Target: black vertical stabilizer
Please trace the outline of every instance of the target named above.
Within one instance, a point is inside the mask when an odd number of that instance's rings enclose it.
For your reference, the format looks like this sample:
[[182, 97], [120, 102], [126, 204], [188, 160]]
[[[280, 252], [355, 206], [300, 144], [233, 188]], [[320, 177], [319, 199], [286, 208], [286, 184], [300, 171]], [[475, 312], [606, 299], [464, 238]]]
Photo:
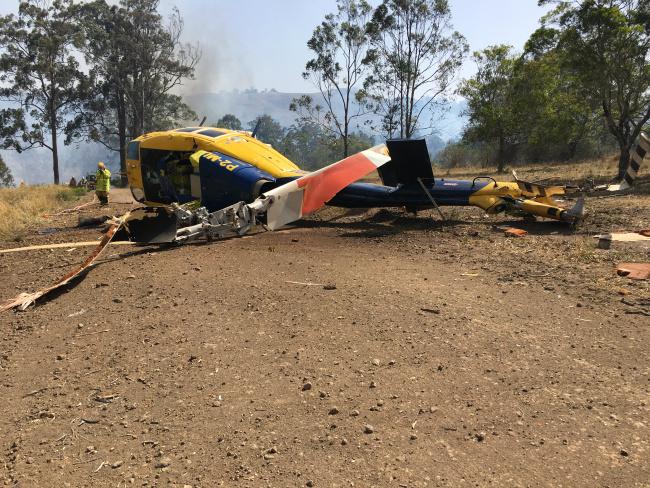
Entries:
[[396, 186], [399, 184], [408, 184], [417, 183], [417, 178], [428, 179], [433, 179], [433, 173], [429, 155], [426, 144], [425, 139], [395, 139], [387, 141], [387, 145], [391, 159], [391, 161], [379, 168], [378, 171], [384, 185], [389, 186]]

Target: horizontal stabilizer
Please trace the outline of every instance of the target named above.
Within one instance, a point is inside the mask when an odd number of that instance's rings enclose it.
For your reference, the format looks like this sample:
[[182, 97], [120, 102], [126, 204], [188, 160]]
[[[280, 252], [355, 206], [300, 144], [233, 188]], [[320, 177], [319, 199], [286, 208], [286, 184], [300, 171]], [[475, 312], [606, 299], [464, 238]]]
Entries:
[[383, 185], [396, 187], [400, 184], [410, 184], [417, 183], [418, 178], [425, 179], [433, 179], [433, 173], [429, 153], [424, 139], [396, 139], [387, 141], [387, 145], [391, 160], [386, 164], [378, 169]]
[[566, 192], [565, 187], [561, 186], [554, 186], [544, 185], [537, 183], [530, 182], [519, 179], [515, 170], [513, 169], [512, 174], [519, 188], [523, 194], [529, 197], [550, 197], [556, 195], [564, 195]]

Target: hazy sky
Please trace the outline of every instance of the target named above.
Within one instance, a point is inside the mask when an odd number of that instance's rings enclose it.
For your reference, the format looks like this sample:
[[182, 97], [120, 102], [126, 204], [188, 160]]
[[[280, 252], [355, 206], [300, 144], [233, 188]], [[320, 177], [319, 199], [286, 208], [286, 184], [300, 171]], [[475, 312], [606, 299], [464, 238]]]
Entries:
[[[259, 88], [275, 88], [281, 91], [303, 91], [311, 89], [310, 84], [300, 77], [309, 54], [306, 44], [315, 26], [321, 22], [325, 14], [335, 11], [336, 0], [161, 0], [162, 11], [168, 11], [174, 5], [179, 8], [186, 22], [186, 40], [199, 41], [203, 49], [202, 65], [197, 74], [198, 81], [188, 87], [193, 91], [215, 91], [221, 89], [254, 87]], [[531, 33], [537, 28], [540, 18], [547, 10], [537, 6], [537, 0], [450, 0], [454, 27], [466, 37], [473, 52], [492, 44], [506, 43], [521, 49]], [[461, 74], [469, 77], [475, 69], [469, 58]]]
[[[306, 44], [315, 26], [321, 22], [325, 14], [335, 10], [335, 0], [161, 0], [161, 11], [166, 17], [174, 6], [178, 7], [185, 21], [185, 41], [199, 42], [204, 53], [197, 74], [197, 80], [186, 87], [187, 91], [214, 91], [253, 87], [260, 88], [275, 88], [280, 91], [294, 92], [311, 90], [311, 85], [300, 77], [309, 54]], [[521, 49], [528, 36], [537, 28], [539, 19], [546, 10], [537, 6], [537, 0], [450, 0], [454, 25], [468, 40], [472, 51], [479, 50], [491, 44], [507, 43]], [[0, 0], [0, 13], [15, 12], [20, 0]], [[473, 63], [468, 58], [461, 75], [470, 76], [474, 70]], [[374, 5], [379, 0], [371, 0]]]

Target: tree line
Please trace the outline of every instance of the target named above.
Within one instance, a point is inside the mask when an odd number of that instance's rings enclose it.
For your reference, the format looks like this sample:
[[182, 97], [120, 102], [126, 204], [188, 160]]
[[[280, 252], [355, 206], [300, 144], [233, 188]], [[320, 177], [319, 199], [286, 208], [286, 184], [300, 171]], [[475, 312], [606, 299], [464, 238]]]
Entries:
[[[467, 100], [467, 123], [460, 140], [449, 145], [438, 157], [446, 165], [474, 163], [496, 164], [501, 171], [511, 162], [561, 160], [592, 156], [619, 149], [619, 177], [629, 163], [629, 151], [650, 118], [650, 0], [538, 0], [551, 8], [520, 53], [510, 46], [496, 44], [472, 55], [477, 73], [468, 80], [457, 79], [470, 50], [466, 39], [454, 29], [448, 0], [380, 0], [373, 6], [366, 0], [337, 0], [336, 10], [315, 27], [307, 45], [311, 53], [302, 76], [317, 88], [317, 96], [303, 95], [294, 99], [288, 108], [296, 114], [296, 123], [287, 129], [266, 118], [269, 142], [295, 160], [312, 165], [345, 157], [370, 140], [368, 133], [387, 138], [419, 137], [436, 131], [437, 117], [455, 95]], [[198, 46], [182, 43], [183, 21], [178, 9], [165, 21], [158, 12], [159, 0], [120, 0], [116, 5], [106, 0], [23, 0], [16, 15], [0, 17], [0, 99], [10, 103], [0, 111], [0, 147], [22, 151], [36, 146], [51, 150], [54, 181], [59, 182], [58, 141], [61, 136], [66, 144], [84, 140], [96, 141], [117, 152], [125, 170], [125, 146], [130, 139], [148, 131], [166, 129], [197, 118], [195, 113], [173, 90], [193, 76], [201, 54]], [[235, 120], [221, 120], [226, 128]]]
[[337, 0], [338, 10], [326, 18], [314, 31], [307, 45], [315, 56], [307, 63], [304, 78], [312, 80], [322, 95], [318, 102], [307, 95], [295, 100], [291, 107], [304, 119], [319, 125], [344, 141], [342, 153], [347, 154], [346, 145], [350, 125], [372, 113], [380, 117], [378, 127], [385, 137], [413, 137], [435, 128], [432, 107], [443, 106], [453, 92], [467, 100], [467, 123], [460, 141], [449, 145], [438, 157], [447, 165], [475, 163], [496, 164], [501, 172], [511, 161], [522, 160], [532, 162], [597, 156], [619, 149], [619, 179], [629, 163], [629, 151], [650, 118], [650, 0], [538, 0], [539, 6], [551, 6], [550, 12], [541, 19], [541, 27], [532, 34], [521, 53], [515, 53], [510, 45], [494, 45], [472, 55], [477, 67], [476, 74], [453, 89], [458, 71], [468, 50], [464, 37], [452, 29], [449, 2], [434, 0], [384, 0], [374, 9], [364, 0]]
[[102, 0], [79, 3], [72, 0], [29, 0], [20, 2], [17, 14], [0, 17], [0, 99], [10, 104], [0, 111], [0, 146], [21, 152], [37, 146], [51, 151], [54, 183], [59, 183], [59, 139], [63, 137], [66, 145], [83, 140], [98, 142], [119, 154], [121, 171], [125, 171], [126, 145], [129, 140], [147, 131], [172, 127], [197, 115], [172, 91], [186, 79], [192, 78], [201, 54], [198, 47], [180, 42], [184, 21], [176, 9], [166, 23], [158, 12], [159, 0], [121, 0], [116, 6]]
[[477, 148], [483, 147], [483, 156], [490, 151], [500, 170], [517, 157], [529, 161], [562, 160], [599, 155], [604, 151], [619, 151], [618, 179], [622, 177], [629, 163], [631, 149], [650, 118], [650, 3], [646, 0], [592, 0], [574, 1], [540, 0], [539, 4], [553, 7], [527, 42], [522, 53], [514, 53], [510, 46], [496, 45], [474, 54], [478, 74], [462, 84], [459, 91], [467, 100], [469, 121], [460, 143], [447, 148], [445, 154], [449, 162], [477, 154]]

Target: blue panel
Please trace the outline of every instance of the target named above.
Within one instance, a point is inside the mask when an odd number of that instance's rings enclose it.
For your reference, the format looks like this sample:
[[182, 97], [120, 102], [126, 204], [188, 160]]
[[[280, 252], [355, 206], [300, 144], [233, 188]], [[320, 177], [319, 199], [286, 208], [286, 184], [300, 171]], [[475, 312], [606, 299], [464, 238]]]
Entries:
[[[430, 200], [418, 183], [399, 186], [397, 188], [365, 183], [353, 183], [341, 191], [330, 201], [328, 205], [352, 208], [385, 207], [396, 207], [427, 208], [432, 207]], [[428, 190], [439, 205], [460, 206], [469, 204], [469, 197], [487, 185], [486, 181], [479, 181], [474, 184], [470, 181], [462, 180], [449, 180], [439, 179], [439, 180], [424, 182]]]
[[258, 196], [261, 185], [265, 182], [275, 182], [275, 178], [254, 166], [247, 163], [218, 152], [213, 152], [202, 156], [199, 161], [199, 170], [201, 182], [202, 204], [212, 211], [220, 209], [241, 201], [251, 202]]

